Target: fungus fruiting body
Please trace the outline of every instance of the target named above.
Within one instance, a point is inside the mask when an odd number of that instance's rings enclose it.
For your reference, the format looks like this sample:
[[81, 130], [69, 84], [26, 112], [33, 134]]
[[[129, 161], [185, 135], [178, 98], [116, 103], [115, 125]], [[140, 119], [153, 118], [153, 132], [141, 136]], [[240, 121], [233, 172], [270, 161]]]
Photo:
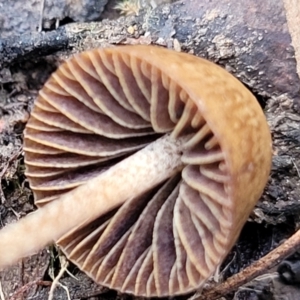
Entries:
[[251, 93], [235, 78], [219, 66], [194, 56], [151, 46], [126, 46], [114, 48], [96, 49], [76, 55], [58, 68], [40, 92], [26, 129], [24, 143], [26, 171], [39, 210], [15, 224], [9, 225], [0, 232], [0, 266], [8, 265], [53, 241], [58, 244], [70, 260], [100, 284], [124, 292], [147, 297], [180, 295], [199, 289], [215, 271], [232, 247], [267, 181], [271, 160], [271, 141], [269, 129], [261, 108]]

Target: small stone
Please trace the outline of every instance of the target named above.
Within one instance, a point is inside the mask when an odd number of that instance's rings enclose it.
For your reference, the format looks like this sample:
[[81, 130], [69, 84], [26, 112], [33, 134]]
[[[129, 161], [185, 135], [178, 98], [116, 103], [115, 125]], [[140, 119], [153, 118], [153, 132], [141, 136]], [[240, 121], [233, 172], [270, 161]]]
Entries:
[[135, 30], [136, 29], [132, 26], [130, 26], [127, 28], [127, 32], [130, 34], [134, 34]]
[[19, 102], [23, 102], [27, 101], [27, 97], [24, 95], [19, 95], [18, 94], [17, 99]]
[[173, 41], [173, 46], [175, 51], [180, 52], [181, 52], [181, 46], [179, 41], [177, 41], [179, 40], [175, 38]]

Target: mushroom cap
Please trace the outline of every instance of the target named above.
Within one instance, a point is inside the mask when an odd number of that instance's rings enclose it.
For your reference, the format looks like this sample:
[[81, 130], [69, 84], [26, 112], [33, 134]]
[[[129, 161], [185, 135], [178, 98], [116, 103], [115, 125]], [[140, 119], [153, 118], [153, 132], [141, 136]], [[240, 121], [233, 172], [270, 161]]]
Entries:
[[151, 46], [124, 46], [115, 48], [97, 49], [79, 54], [62, 64], [46, 83], [40, 92], [26, 129], [24, 147], [25, 151], [26, 173], [34, 193], [36, 206], [41, 206], [50, 201], [59, 201], [59, 196], [70, 191], [156, 139], [163, 134], [170, 132], [172, 137], [188, 136], [182, 156], [185, 166], [182, 172], [142, 195], [128, 200], [120, 207], [88, 223], [80, 224], [57, 242], [69, 259], [100, 284], [124, 292], [142, 296], [170, 296], [187, 293], [200, 288], [222, 262], [235, 242], [252, 209], [259, 198], [268, 179], [271, 161], [271, 136], [264, 114], [254, 96], [235, 78], [222, 68], [208, 61], [191, 55]]

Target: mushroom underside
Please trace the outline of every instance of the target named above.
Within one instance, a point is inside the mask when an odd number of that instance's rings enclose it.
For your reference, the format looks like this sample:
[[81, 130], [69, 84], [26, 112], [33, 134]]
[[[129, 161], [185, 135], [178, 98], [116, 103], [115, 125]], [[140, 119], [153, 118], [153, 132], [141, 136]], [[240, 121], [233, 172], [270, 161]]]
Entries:
[[221, 263], [227, 253], [240, 228], [232, 230], [235, 225], [233, 221], [234, 201], [228, 192], [231, 188], [231, 176], [226, 157], [219, 140], [200, 111], [197, 103], [180, 84], [158, 67], [136, 56], [120, 51], [107, 51], [97, 49], [76, 56], [65, 63], [51, 76], [40, 93], [26, 129], [24, 149], [27, 175], [34, 193], [37, 206], [42, 207], [66, 194], [108, 170], [112, 167], [169, 132], [172, 139], [182, 138], [181, 166], [178, 171], [137, 196], [129, 197], [122, 205], [95, 219], [83, 222], [56, 241], [69, 259], [96, 281], [101, 284], [120, 291], [148, 297], [184, 294], [201, 287]]

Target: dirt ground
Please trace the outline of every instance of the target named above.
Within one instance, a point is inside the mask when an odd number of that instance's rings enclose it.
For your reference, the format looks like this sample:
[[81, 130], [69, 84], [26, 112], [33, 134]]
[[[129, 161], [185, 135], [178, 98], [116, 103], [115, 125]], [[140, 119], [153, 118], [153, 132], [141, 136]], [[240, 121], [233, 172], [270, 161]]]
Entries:
[[[5, 58], [2, 50], [0, 74], [0, 177], [1, 181], [0, 192], [0, 216], [1, 228], [35, 210], [32, 193], [24, 173], [24, 163], [22, 146], [23, 138], [22, 134], [38, 91], [49, 76], [65, 58], [81, 50], [107, 44], [133, 43], [137, 40], [141, 43], [151, 43], [154, 34], [146, 35], [144, 28], [145, 22], [138, 17], [132, 16], [126, 18], [122, 17], [112, 9], [116, 2], [111, 2], [105, 7], [99, 7], [99, 16], [78, 17], [79, 21], [95, 19], [103, 19], [97, 39], [93, 39], [94, 35], [85, 34], [99, 30], [98, 26], [92, 24], [88, 26], [73, 23], [66, 35], [71, 39], [68, 46], [53, 47], [54, 43], [50, 41], [45, 55], [40, 47], [37, 53], [22, 57], [26, 50], [17, 56], [21, 59], [9, 55]], [[300, 226], [300, 116], [292, 96], [275, 92], [259, 91], [244, 79], [243, 82], [254, 92], [264, 110], [272, 132], [273, 144], [273, 163], [270, 178], [264, 193], [245, 226], [239, 240], [224, 263], [221, 271], [220, 280], [231, 276], [272, 250], [296, 231]], [[47, 299], [52, 285], [54, 291], [53, 299], [129, 299], [134, 297], [127, 295], [122, 295], [96, 284], [72, 264], [61, 275], [65, 262], [63, 256], [55, 246], [51, 246], [37, 254], [0, 273], [0, 300], [35, 299]], [[300, 299], [300, 288], [296, 285], [287, 285], [280, 280], [275, 268], [259, 279], [222, 298], [225, 299], [277, 299]], [[35, 30], [40, 19], [38, 6], [35, 2], [34, 25], [26, 24], [20, 29], [26, 21], [14, 22], [12, 27], [6, 26], [0, 33], [0, 48], [8, 45], [13, 36], [31, 30]], [[163, 38], [156, 40], [157, 44], [173, 48], [180, 47], [185, 51], [192, 50], [198, 54], [195, 44], [179, 43], [166, 25]], [[52, 282], [57, 276], [61, 276], [55, 288]], [[162, 14], [171, 9], [167, 4], [162, 10]], [[0, 13], [0, 22], [5, 19], [3, 9]], [[62, 18], [67, 22], [77, 20], [73, 15], [70, 19]], [[59, 31], [46, 32], [58, 36]], [[11, 13], [19, 13], [14, 10], [7, 10]], [[105, 9], [101, 17], [101, 9]], [[295, 253], [296, 260], [300, 257]]]

